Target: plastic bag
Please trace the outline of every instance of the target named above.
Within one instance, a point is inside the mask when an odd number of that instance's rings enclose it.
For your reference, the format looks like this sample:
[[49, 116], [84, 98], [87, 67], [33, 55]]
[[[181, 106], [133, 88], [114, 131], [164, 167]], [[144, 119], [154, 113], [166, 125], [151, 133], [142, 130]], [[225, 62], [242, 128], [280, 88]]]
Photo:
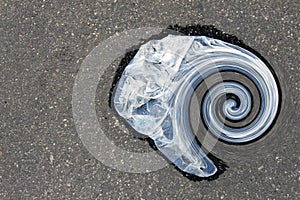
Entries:
[[[197, 143], [189, 123], [188, 108], [191, 97], [196, 86], [208, 76], [221, 70], [232, 70], [245, 74], [255, 80], [261, 93], [265, 94], [262, 98], [262, 106], [265, 110], [259, 113], [257, 120], [245, 128], [241, 129], [234, 129], [225, 126], [215, 118], [215, 101], [208, 97], [204, 102], [204, 118], [209, 128], [215, 135], [231, 142], [243, 142], [251, 140], [259, 136], [267, 129], [274, 118], [278, 107], [278, 100], [276, 83], [267, 67], [253, 54], [239, 47], [214, 39], [203, 36], [178, 36], [170, 35], [160, 40], [153, 40], [141, 46], [137, 54], [126, 68], [118, 84], [114, 99], [114, 104], [117, 112], [137, 131], [153, 139], [158, 149], [172, 162], [183, 171], [201, 177], [207, 177], [216, 173], [217, 169], [213, 162], [207, 157]], [[238, 120], [250, 113], [251, 97], [245, 88], [233, 82], [214, 87], [211, 94], [215, 98], [228, 92], [236, 94], [242, 102], [238, 108], [235, 101], [231, 99], [225, 101], [223, 107], [226, 117]]]

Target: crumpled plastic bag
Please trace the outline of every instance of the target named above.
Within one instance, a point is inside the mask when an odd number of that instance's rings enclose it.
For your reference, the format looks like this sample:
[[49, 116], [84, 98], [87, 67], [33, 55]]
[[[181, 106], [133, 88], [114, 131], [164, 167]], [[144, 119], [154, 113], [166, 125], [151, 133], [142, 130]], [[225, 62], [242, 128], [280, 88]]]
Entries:
[[249, 142], [261, 136], [271, 125], [276, 116], [279, 103], [279, 95], [276, 82], [271, 71], [257, 56], [242, 48], [219, 40], [201, 36], [178, 36], [170, 35], [160, 40], [153, 40], [141, 46], [137, 54], [125, 69], [118, 84], [114, 99], [114, 104], [117, 112], [137, 131], [153, 139], [158, 149], [172, 162], [183, 171], [201, 177], [207, 177], [216, 173], [217, 169], [213, 162], [207, 157], [197, 143], [189, 122], [189, 104], [195, 88], [208, 77], [221, 71], [234, 71], [244, 75], [253, 81], [260, 93], [260, 110], [255, 119], [245, 126], [240, 128], [234, 128], [223, 124], [218, 118], [216, 112], [218, 98], [226, 93], [233, 94], [238, 97], [240, 102], [238, 107], [236, 99], [226, 99], [222, 106], [222, 111], [229, 120], [240, 120], [247, 116], [251, 109], [252, 100], [251, 95], [244, 86], [234, 81], [229, 81], [212, 86], [202, 102], [202, 118], [211, 133], [225, 141], [237, 143]]

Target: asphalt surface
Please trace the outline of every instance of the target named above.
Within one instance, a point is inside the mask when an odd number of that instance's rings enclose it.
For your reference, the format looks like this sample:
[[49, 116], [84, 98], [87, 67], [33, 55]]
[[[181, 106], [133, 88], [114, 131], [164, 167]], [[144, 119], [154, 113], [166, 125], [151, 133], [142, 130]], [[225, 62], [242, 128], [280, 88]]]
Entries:
[[[300, 131], [300, 78], [299, 55], [299, 2], [295, 0], [279, 1], [196, 1], [134, 1], [130, 3], [118, 1], [96, 2], [94, 1], [0, 1], [0, 46], [1, 52], [0, 113], [0, 199], [115, 199], [120, 198], [169, 199], [300, 199], [299, 135]], [[82, 143], [76, 131], [72, 111], [72, 91], [76, 75], [84, 58], [101, 42], [113, 35], [128, 29], [143, 27], [167, 27], [174, 24], [187, 25], [191, 24], [212, 25], [227, 33], [233, 34], [257, 51], [273, 66], [282, 87], [282, 104], [280, 114], [271, 132], [274, 139], [272, 147], [250, 156], [245, 155], [240, 163], [237, 159], [232, 161], [229, 155], [224, 155], [223, 160], [229, 167], [213, 180], [201, 180], [187, 177], [171, 165], [155, 172], [138, 174], [127, 173], [109, 168], [93, 157]], [[148, 142], [133, 137], [130, 131], [122, 131], [122, 126], [115, 125], [115, 115], [107, 104], [111, 85], [118, 62], [116, 61], [100, 82], [96, 99], [96, 109], [107, 136], [119, 146], [132, 151], [151, 151]], [[255, 145], [250, 147], [261, 149]]]

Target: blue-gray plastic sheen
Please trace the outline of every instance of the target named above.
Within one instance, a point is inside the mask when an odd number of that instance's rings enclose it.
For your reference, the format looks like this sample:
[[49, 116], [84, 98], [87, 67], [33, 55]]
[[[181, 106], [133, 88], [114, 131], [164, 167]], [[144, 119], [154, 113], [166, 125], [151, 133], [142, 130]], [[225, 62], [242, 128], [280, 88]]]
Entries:
[[219, 120], [216, 113], [216, 106], [219, 98], [227, 93], [233, 94], [240, 99], [238, 108], [236, 99], [227, 99], [222, 106], [222, 111], [227, 118], [233, 120], [241, 120], [250, 112], [253, 99], [247, 88], [233, 80], [219, 83], [210, 88], [202, 102], [201, 112], [203, 120], [211, 133], [225, 141], [235, 143], [249, 142], [262, 135], [270, 126], [276, 116], [279, 102], [279, 94], [275, 79], [269, 69], [257, 56], [242, 48], [219, 40], [201, 36], [178, 36], [170, 35], [160, 40], [152, 40], [141, 46], [137, 54], [125, 69], [118, 84], [114, 98], [114, 105], [117, 112], [122, 117], [137, 131], [153, 139], [158, 149], [172, 162], [180, 169], [188, 173], [201, 177], [207, 177], [216, 173], [217, 169], [213, 162], [204, 153], [197, 143], [189, 122], [189, 104], [195, 88], [198, 84], [204, 81], [206, 77], [221, 71], [234, 71], [242, 74], [249, 78], [256, 86], [260, 94], [261, 104], [259, 112], [254, 120], [246, 126], [239, 128], [228, 127]]

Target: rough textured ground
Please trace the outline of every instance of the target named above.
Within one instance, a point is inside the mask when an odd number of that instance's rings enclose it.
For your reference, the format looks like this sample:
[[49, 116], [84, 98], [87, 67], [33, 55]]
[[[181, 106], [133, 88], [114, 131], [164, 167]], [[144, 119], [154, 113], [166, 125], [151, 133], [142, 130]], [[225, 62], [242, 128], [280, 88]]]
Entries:
[[[128, 198], [134, 197], [148, 199], [170, 198], [207, 199], [267, 199], [300, 199], [299, 185], [300, 181], [299, 155], [300, 109], [299, 27], [299, 2], [295, 0], [279, 1], [217, 1], [211, 0], [195, 1], [136, 1], [128, 2], [114, 1], [100, 2], [74, 1], [0, 1], [0, 71], [0, 181], [0, 199], [18, 199], [22, 198], [51, 199], [115, 199], [119, 197]], [[192, 24], [215, 25], [218, 29], [235, 35], [264, 56], [275, 69], [282, 84], [284, 99], [280, 117], [273, 131], [280, 140], [270, 152], [261, 152], [247, 160], [233, 165], [230, 160], [226, 160], [230, 167], [214, 181], [188, 179], [171, 165], [159, 171], [143, 174], [134, 174], [117, 171], [107, 167], [93, 157], [82, 144], [76, 132], [72, 116], [72, 89], [76, 75], [82, 61], [95, 46], [117, 32], [138, 27], [153, 26], [167, 27], [175, 24], [185, 25]], [[123, 148], [135, 151], [149, 149], [147, 142], [132, 138], [130, 133], [120, 134], [120, 131], [109, 127], [114, 114], [108, 112], [100, 121], [107, 129], [107, 135]], [[98, 91], [102, 94], [96, 101], [107, 97], [111, 82], [106, 81]], [[107, 105], [97, 103], [99, 113], [106, 111]], [[106, 78], [113, 79], [113, 74], [106, 74]]]

